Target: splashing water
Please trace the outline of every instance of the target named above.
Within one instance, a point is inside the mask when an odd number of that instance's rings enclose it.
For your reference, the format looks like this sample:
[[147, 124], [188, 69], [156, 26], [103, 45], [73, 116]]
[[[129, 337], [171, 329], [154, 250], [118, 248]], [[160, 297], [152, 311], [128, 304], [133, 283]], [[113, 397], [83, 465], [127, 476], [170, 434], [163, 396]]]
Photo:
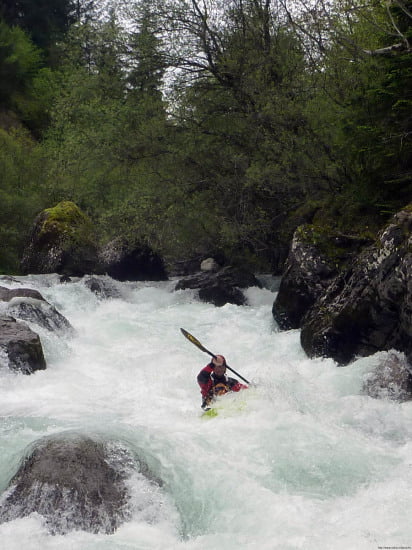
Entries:
[[[41, 517], [35, 514], [0, 525], [1, 547], [7, 550], [71, 549], [98, 550], [215, 550], [370, 549], [387, 546], [412, 546], [412, 523], [408, 515], [412, 505], [412, 404], [375, 400], [361, 394], [362, 383], [384, 353], [360, 360], [345, 368], [337, 368], [332, 360], [308, 360], [299, 345], [299, 331], [279, 332], [272, 319], [271, 308], [275, 295], [272, 290], [251, 288], [247, 292], [249, 306], [219, 308], [199, 302], [194, 291], [173, 292], [175, 281], [160, 283], [115, 283], [122, 298], [100, 300], [80, 281], [60, 285], [56, 276], [27, 276], [3, 286], [35, 288], [69, 320], [76, 332], [74, 336], [51, 332], [33, 323], [29, 325], [41, 336], [48, 367], [30, 376], [18, 375], [0, 367], [0, 488], [3, 493], [28, 445], [44, 436], [72, 429], [120, 443], [140, 454], [163, 483], [162, 488], [149, 483], [137, 472], [129, 481], [133, 504], [131, 518], [112, 535], [97, 535], [79, 531], [60, 536], [49, 535]], [[212, 419], [201, 419], [201, 399], [195, 376], [210, 359], [180, 335], [181, 326], [196, 336], [208, 349], [225, 355], [230, 366], [256, 384], [246, 392], [226, 396], [226, 413]]]

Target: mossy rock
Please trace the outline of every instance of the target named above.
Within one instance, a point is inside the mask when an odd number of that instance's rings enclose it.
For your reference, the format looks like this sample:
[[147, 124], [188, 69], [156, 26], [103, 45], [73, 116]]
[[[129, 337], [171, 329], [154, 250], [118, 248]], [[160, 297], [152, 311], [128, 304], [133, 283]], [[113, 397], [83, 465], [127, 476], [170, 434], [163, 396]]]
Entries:
[[70, 201], [64, 201], [51, 208], [46, 209], [39, 214], [35, 221], [29, 238], [29, 242], [24, 252], [21, 264], [22, 272], [26, 274], [31, 273], [57, 273], [72, 276], [81, 276], [87, 273], [99, 272], [96, 239], [92, 222], [79, 208], [76, 204]]
[[338, 231], [334, 228], [327, 225], [311, 224], [307, 224], [296, 229], [296, 234], [302, 242], [316, 247], [323, 258], [329, 264], [339, 270], [347, 266], [352, 260], [365, 247], [373, 244], [374, 240], [373, 235], [369, 234], [363, 234], [345, 233]]

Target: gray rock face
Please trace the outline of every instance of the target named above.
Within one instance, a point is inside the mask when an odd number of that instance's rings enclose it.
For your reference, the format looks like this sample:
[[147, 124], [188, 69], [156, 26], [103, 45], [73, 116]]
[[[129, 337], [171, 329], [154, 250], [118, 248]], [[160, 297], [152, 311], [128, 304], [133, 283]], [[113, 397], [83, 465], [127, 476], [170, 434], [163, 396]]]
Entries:
[[219, 307], [229, 303], [237, 305], [243, 305], [247, 302], [244, 295], [239, 289], [246, 288], [253, 286], [261, 287], [261, 283], [256, 278], [253, 274], [245, 270], [228, 266], [216, 272], [207, 271], [198, 273], [180, 280], [176, 285], [175, 290], [193, 289], [199, 289], [199, 298], [206, 302], [212, 303]]
[[272, 312], [274, 319], [282, 330], [300, 328], [304, 316], [313, 305], [325, 292], [341, 270], [343, 265], [347, 263], [367, 242], [366, 240], [324, 230], [320, 233], [319, 229], [313, 226], [307, 225], [298, 227], [294, 235], [277, 296], [273, 305]]
[[113, 465], [105, 445], [101, 442], [79, 434], [63, 434], [40, 440], [24, 461], [12, 480], [0, 507], [0, 521], [4, 522], [36, 512], [45, 518], [46, 524], [52, 534], [64, 534], [72, 530], [83, 530], [95, 533], [113, 533], [122, 522], [129, 519], [128, 498], [124, 470]]
[[346, 364], [358, 356], [366, 356], [379, 351], [394, 349], [405, 352], [410, 360], [412, 352], [412, 210], [406, 209], [396, 214], [388, 225], [379, 235], [376, 244], [365, 249], [351, 266], [337, 277], [303, 319], [301, 337], [302, 346], [309, 356], [326, 356], [334, 358], [339, 364]]
[[337, 270], [330, 260], [325, 256], [317, 245], [306, 238], [306, 233], [309, 229], [299, 228], [294, 235], [290, 251], [285, 264], [285, 269], [277, 296], [273, 305], [272, 314], [281, 329], [285, 330], [299, 328], [303, 316], [325, 290], [337, 274]]
[[37, 370], [45, 370], [46, 364], [39, 336], [32, 331], [29, 327], [22, 323], [17, 323], [16, 320], [10, 317], [0, 317], [0, 365], [10, 368], [12, 370], [26, 374], [30, 374]]

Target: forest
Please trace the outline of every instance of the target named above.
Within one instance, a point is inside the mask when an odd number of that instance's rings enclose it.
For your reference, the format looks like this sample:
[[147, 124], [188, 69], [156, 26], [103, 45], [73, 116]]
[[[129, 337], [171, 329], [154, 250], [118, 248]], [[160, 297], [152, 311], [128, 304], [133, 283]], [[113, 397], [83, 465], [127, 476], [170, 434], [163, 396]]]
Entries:
[[407, 0], [141, 0], [47, 0], [0, 0], [0, 273], [19, 274], [22, 251], [37, 213], [63, 200], [73, 201], [91, 218], [102, 246], [117, 236], [130, 243], [145, 243], [170, 262], [208, 254], [221, 255], [228, 262], [258, 271], [280, 272], [295, 228], [304, 223], [352, 235], [374, 236], [389, 217], [412, 200], [412, 2]]

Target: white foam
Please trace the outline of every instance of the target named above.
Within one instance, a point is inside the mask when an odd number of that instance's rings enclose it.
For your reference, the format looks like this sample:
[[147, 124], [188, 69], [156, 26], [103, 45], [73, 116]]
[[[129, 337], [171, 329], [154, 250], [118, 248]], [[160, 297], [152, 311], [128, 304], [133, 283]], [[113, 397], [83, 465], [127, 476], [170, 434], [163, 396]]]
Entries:
[[[42, 336], [49, 367], [30, 376], [8, 376], [0, 370], [0, 414], [3, 418], [0, 442], [0, 487], [6, 487], [12, 465], [31, 441], [68, 428], [97, 432], [109, 439], [120, 438], [141, 451], [164, 484], [159, 493], [151, 491], [137, 475], [132, 482], [136, 491], [146, 491], [146, 508], [136, 511], [131, 520], [111, 536], [76, 533], [50, 538], [37, 516], [0, 525], [0, 537], [5, 548], [48, 549], [174, 549], [178, 550], [301, 549], [307, 550], [356, 548], [362, 550], [386, 546], [411, 545], [412, 529], [408, 511], [412, 508], [411, 464], [412, 404], [377, 401], [361, 394], [362, 380], [373, 366], [374, 358], [363, 359], [348, 367], [339, 369], [332, 360], [308, 360], [299, 344], [299, 331], [278, 332], [270, 316], [274, 292], [255, 288], [247, 290], [249, 305], [216, 307], [198, 302], [193, 291], [171, 292], [175, 283], [123, 284], [122, 299], [100, 300], [79, 281], [63, 285], [46, 278], [30, 279], [31, 284], [62, 312], [77, 330], [72, 341]], [[200, 418], [200, 395], [195, 375], [210, 359], [181, 335], [180, 326], [188, 330], [214, 353], [224, 353], [230, 366], [246, 378], [259, 384], [245, 396], [247, 404], [236, 414], [229, 414], [206, 420]]]

